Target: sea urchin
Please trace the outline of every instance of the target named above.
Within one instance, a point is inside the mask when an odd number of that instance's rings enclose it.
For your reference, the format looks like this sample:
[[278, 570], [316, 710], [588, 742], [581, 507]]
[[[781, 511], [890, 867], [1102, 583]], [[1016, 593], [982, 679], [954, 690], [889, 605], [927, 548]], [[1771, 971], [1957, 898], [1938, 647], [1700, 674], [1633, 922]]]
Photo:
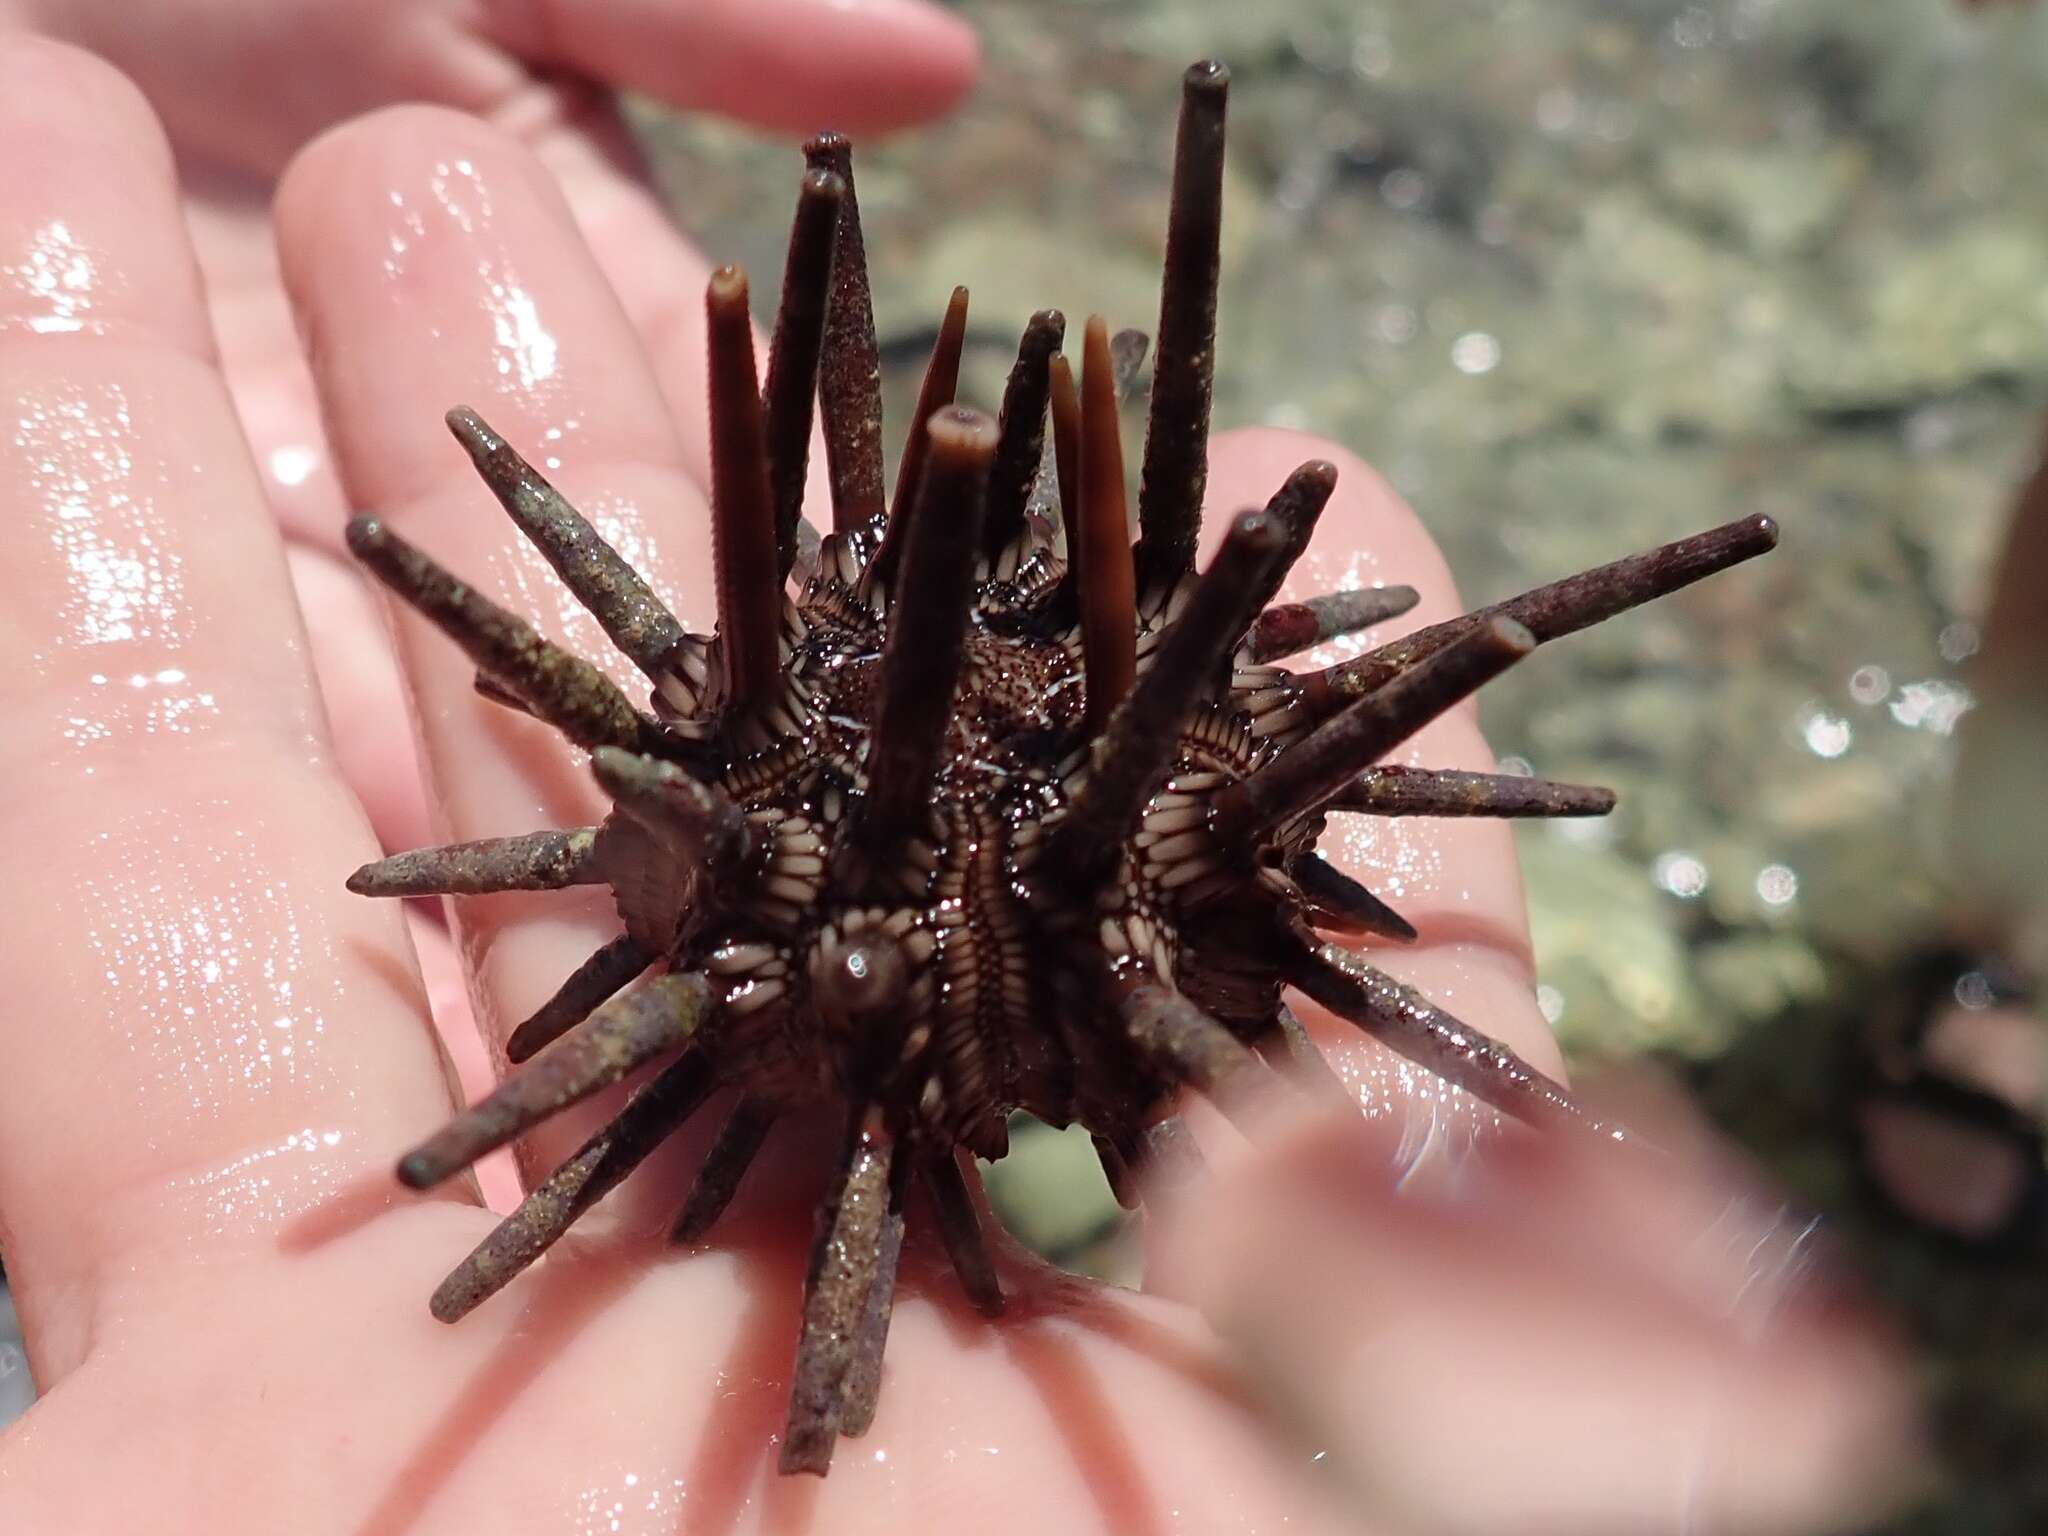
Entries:
[[[398, 854], [355, 873], [353, 891], [398, 897], [610, 885], [624, 926], [509, 1041], [522, 1069], [402, 1160], [399, 1178], [425, 1188], [649, 1062], [667, 1062], [444, 1281], [431, 1306], [452, 1322], [503, 1287], [722, 1086], [739, 1093], [676, 1223], [687, 1240], [713, 1224], [778, 1114], [843, 1119], [843, 1156], [811, 1255], [781, 1469], [825, 1473], [836, 1441], [871, 1421], [910, 1181], [922, 1180], [964, 1290], [985, 1311], [1003, 1305], [969, 1186], [965, 1156], [1001, 1157], [1012, 1111], [1089, 1129], [1120, 1200], [1176, 1138], [1175, 1091], [1189, 1084], [1229, 1109], [1267, 1062], [1313, 1050], [1281, 1000], [1290, 985], [1488, 1104], [1533, 1123], [1585, 1123], [1565, 1091], [1498, 1044], [1321, 936], [1330, 931], [1412, 938], [1405, 920], [1314, 852], [1325, 815], [1600, 815], [1611, 793], [1514, 777], [1373, 766], [1413, 733], [1544, 641], [1599, 621], [1772, 547], [1776, 529], [1755, 516], [1418, 631], [1324, 672], [1292, 674], [1273, 662], [1403, 612], [1415, 594], [1394, 587], [1273, 605], [1336, 482], [1331, 464], [1304, 463], [1261, 509], [1239, 514], [1206, 571], [1193, 570], [1207, 467], [1227, 71], [1205, 62], [1185, 75], [1134, 546], [1117, 427], [1118, 374], [1134, 372], [1143, 339], [1087, 322], [1077, 389], [1056, 311], [1031, 318], [996, 420], [953, 402], [964, 329], [965, 289], [948, 306], [891, 497], [885, 497], [877, 351], [847, 142], [831, 134], [810, 142], [764, 387], [757, 382], [744, 276], [722, 268], [708, 288], [716, 634], [692, 635], [592, 527], [474, 413], [453, 411], [449, 425], [514, 520], [652, 685], [648, 708], [368, 517], [348, 530], [354, 553], [470, 654], [485, 695], [548, 723], [585, 750], [615, 809], [601, 824]], [[827, 451], [834, 531], [819, 541], [799, 515], [815, 399]]]

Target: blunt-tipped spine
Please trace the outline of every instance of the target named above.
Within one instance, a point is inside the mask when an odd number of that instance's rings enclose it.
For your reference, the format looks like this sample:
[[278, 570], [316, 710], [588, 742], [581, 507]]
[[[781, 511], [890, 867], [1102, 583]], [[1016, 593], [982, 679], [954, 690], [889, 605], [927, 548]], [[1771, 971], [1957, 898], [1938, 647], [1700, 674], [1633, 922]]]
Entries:
[[950, 405], [929, 422], [930, 451], [919, 500], [908, 523], [901, 588], [892, 602], [881, 666], [880, 706], [870, 737], [866, 764], [867, 792], [841, 845], [857, 884], [872, 871], [878, 858], [927, 823], [930, 796], [948, 729], [970, 615], [975, 552], [998, 429], [985, 414]]
[[446, 1324], [458, 1321], [536, 1261], [582, 1215], [607, 1194], [701, 1106], [718, 1084], [708, 1060], [694, 1054], [684, 1057], [631, 1096], [623, 1110], [527, 1196], [437, 1288], [429, 1304], [434, 1317]]
[[845, 183], [831, 170], [813, 169], [804, 175], [791, 231], [763, 393], [763, 405], [775, 523], [778, 576], [786, 578], [796, 559], [823, 340], [830, 292], [833, 251], [846, 193]]
[[398, 1171], [400, 1181], [414, 1190], [432, 1187], [560, 1111], [619, 1080], [644, 1063], [690, 1042], [711, 1009], [711, 989], [703, 977], [692, 973], [665, 975], [602, 1006], [583, 1024], [532, 1059], [527, 1065], [401, 1160]]
[[964, 1154], [956, 1149], [934, 1150], [923, 1162], [924, 1180], [931, 1194], [941, 1237], [963, 1290], [973, 1305], [986, 1316], [999, 1316], [1004, 1308], [1004, 1298], [995, 1266], [982, 1230], [974, 1196], [960, 1160]]
[[1142, 1055], [1171, 1082], [1184, 1082], [1201, 1092], [1234, 1119], [1242, 1119], [1259, 1093], [1265, 1069], [1253, 1052], [1229, 1030], [1180, 993], [1159, 982], [1139, 981], [1127, 986], [1117, 1004], [1127, 1036]]
[[803, 1318], [779, 1465], [784, 1474], [803, 1472], [822, 1476], [828, 1471], [842, 1419], [844, 1387], [861, 1339], [862, 1325], [881, 1265], [891, 1205], [891, 1170], [897, 1147], [878, 1109], [868, 1108], [855, 1113], [836, 1191], [821, 1211], [806, 1281]]
[[498, 607], [371, 516], [361, 516], [348, 524], [347, 539], [351, 551], [386, 585], [453, 639], [479, 668], [523, 701], [530, 712], [585, 749], [606, 745], [640, 748], [663, 745], [665, 732], [639, 712], [597, 667], [545, 639], [524, 621]]
[[908, 516], [917, 498], [929, 452], [930, 437], [926, 425], [940, 409], [954, 402], [965, 345], [969, 292], [965, 286], [956, 286], [951, 292], [913, 409], [912, 427], [906, 436], [890, 506], [890, 519], [892, 527]]
[[668, 761], [603, 747], [592, 756], [593, 775], [621, 809], [687, 859], [714, 870], [730, 869], [746, 860], [751, 841], [745, 815], [719, 788], [702, 782]]
[[1135, 583], [1117, 405], [1106, 323], [1096, 314], [1086, 321], [1080, 414], [1078, 540], [1070, 550], [1078, 575], [1085, 684], [1086, 727], [1091, 735], [1099, 732], [1130, 690], [1135, 677], [1137, 628]]
[[1217, 297], [1219, 287], [1225, 126], [1229, 72], [1218, 62], [1194, 64], [1185, 74], [1175, 152], [1159, 326], [1139, 500], [1139, 575], [1147, 593], [1171, 588], [1193, 565], [1207, 478], [1207, 444], [1213, 380]]
[[747, 1094], [736, 1101], [708, 1151], [673, 1226], [672, 1239], [678, 1243], [692, 1243], [702, 1238], [725, 1212], [773, 1126], [775, 1114], [765, 1101]]
[[1265, 833], [1289, 819], [1315, 810], [1368, 766], [1531, 651], [1536, 643], [1527, 630], [1510, 619], [1497, 617], [1457, 639], [1329, 720], [1277, 757], [1217, 797], [1215, 823], [1224, 840], [1248, 839]]
[[1264, 511], [1284, 533], [1285, 549], [1282, 558], [1272, 564], [1253, 596], [1254, 611], [1258, 613], [1243, 644], [1249, 645], [1289, 571], [1306, 551], [1321, 516], [1335, 490], [1338, 474], [1336, 467], [1326, 460], [1311, 460], [1296, 468], [1269, 500]]
[[1305, 946], [1287, 967], [1287, 980], [1304, 994], [1397, 1052], [1494, 1108], [1533, 1125], [1611, 1133], [1611, 1129], [1587, 1114], [1562, 1086], [1503, 1045], [1436, 1006], [1415, 989], [1386, 975], [1349, 952], [1325, 943], [1312, 948]]
[[652, 952], [624, 933], [597, 950], [574, 971], [548, 1000], [513, 1030], [506, 1047], [509, 1061], [521, 1064], [584, 1020], [596, 1009], [642, 973], [655, 960]]
[[1506, 618], [1525, 627], [1539, 644], [1584, 629], [1769, 551], [1777, 544], [1778, 528], [1773, 518], [1759, 514], [1539, 587], [1494, 605], [1418, 630], [1305, 681], [1312, 705], [1327, 713], [1377, 689], [1399, 673], [1494, 619]]
[[548, 890], [602, 882], [604, 875], [595, 865], [596, 828], [581, 828], [459, 843], [404, 852], [361, 867], [349, 877], [346, 888], [354, 894], [377, 897], [412, 897]]
[[1316, 853], [1305, 853], [1288, 864], [1288, 873], [1321, 918], [1320, 926], [1370, 933], [1406, 944], [1418, 938], [1415, 927], [1358, 881], [1352, 879]]
[[892, 1168], [890, 1209], [885, 1217], [878, 1243], [874, 1277], [870, 1284], [841, 1391], [838, 1433], [854, 1438], [868, 1433], [879, 1404], [884, 1358], [892, 1317], [906, 1220], [899, 1192], [911, 1160], [903, 1157]]
[[828, 132], [805, 143], [804, 152], [809, 167], [836, 174], [845, 189], [834, 241], [831, 282], [818, 387], [832, 497], [834, 531], [843, 534], [863, 532], [879, 524], [885, 509], [880, 360], [849, 140], [842, 135]]
[[1386, 765], [1367, 769], [1328, 802], [1332, 810], [1391, 816], [1534, 818], [1592, 817], [1609, 815], [1617, 803], [1615, 791], [1602, 787], [1558, 782], [1517, 775]]
[[1414, 608], [1420, 595], [1410, 586], [1390, 586], [1319, 595], [1300, 602], [1281, 604], [1265, 609], [1254, 624], [1247, 644], [1248, 660], [1257, 665], [1275, 662], [1398, 617]]
[[1271, 1064], [1286, 1063], [1298, 1083], [1311, 1092], [1356, 1110], [1358, 1099], [1353, 1089], [1348, 1086], [1313, 1039], [1297, 1014], [1283, 1002], [1276, 1010], [1274, 1033], [1261, 1043], [1262, 1053]]
[[1076, 795], [1068, 816], [1051, 836], [1044, 868], [1070, 889], [1092, 889], [1112, 869], [1138, 813], [1169, 767], [1188, 717], [1212, 690], [1221, 666], [1237, 645], [1256, 610], [1255, 595], [1287, 550], [1286, 532], [1264, 511], [1241, 514], [1179, 614], [1161, 638], [1150, 665], [1093, 743], [1088, 778]]
[[1091, 1139], [1101, 1170], [1117, 1204], [1125, 1210], [1137, 1210], [1143, 1204], [1137, 1169], [1115, 1138], [1096, 1133]]
[[1001, 435], [991, 472], [987, 516], [982, 545], [984, 555], [992, 561], [1023, 534], [1031, 492], [1042, 463], [1050, 385], [1050, 361], [1064, 341], [1065, 319], [1058, 309], [1036, 312], [1025, 325], [1016, 361], [1007, 380], [999, 418]]
[[765, 429], [756, 370], [746, 277], [729, 265], [714, 272], [706, 291], [711, 451], [713, 557], [720, 638], [726, 667], [726, 707], [745, 709], [766, 698], [779, 679], [782, 582], [778, 565], [776, 516], [770, 490]]
[[459, 406], [445, 417], [449, 429], [470, 456], [482, 478], [516, 524], [544, 556], [579, 602], [594, 616], [615, 645], [645, 676], [659, 683], [667, 674], [672, 658], [687, 638], [680, 623], [638, 573], [538, 471], [471, 409]]

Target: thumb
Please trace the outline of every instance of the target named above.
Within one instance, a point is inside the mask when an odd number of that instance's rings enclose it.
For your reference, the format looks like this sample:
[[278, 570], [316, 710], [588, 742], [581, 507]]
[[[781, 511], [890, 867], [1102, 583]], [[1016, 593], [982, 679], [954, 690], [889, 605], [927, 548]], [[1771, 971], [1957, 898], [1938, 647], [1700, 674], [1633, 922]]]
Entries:
[[1900, 1363], [1880, 1329], [1815, 1284], [1810, 1226], [1786, 1220], [1678, 1110], [1640, 1104], [1627, 1117], [1654, 1144], [1687, 1150], [1667, 1157], [1577, 1138], [1500, 1137], [1451, 1190], [1401, 1191], [1388, 1176], [1389, 1136], [1346, 1108], [1267, 1142], [1181, 1213], [1169, 1235], [1194, 1298], [1231, 1343], [1275, 1418], [1310, 1441], [1338, 1489], [1417, 1530], [1487, 1536], [1496, 1533], [1796, 1532], [1839, 1528], [1880, 1511], [1912, 1468], [1912, 1419]]

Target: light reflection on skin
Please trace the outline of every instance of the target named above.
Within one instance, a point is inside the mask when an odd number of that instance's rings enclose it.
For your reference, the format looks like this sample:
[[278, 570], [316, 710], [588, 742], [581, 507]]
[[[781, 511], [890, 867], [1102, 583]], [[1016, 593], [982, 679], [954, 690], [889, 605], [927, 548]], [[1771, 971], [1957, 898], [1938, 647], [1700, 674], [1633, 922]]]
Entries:
[[166, 478], [159, 467], [138, 463], [134, 451], [135, 425], [123, 387], [112, 381], [90, 384], [61, 381], [19, 396], [10, 442], [12, 464], [25, 478], [15, 495], [48, 510], [40, 520], [65, 571], [62, 617], [44, 631], [78, 647], [143, 641], [169, 651], [191, 638], [181, 559], [149, 492]]
[[279, 1140], [192, 1175], [173, 1186], [190, 1197], [189, 1246], [202, 1253], [207, 1242], [236, 1238], [252, 1231], [273, 1229], [342, 1191], [348, 1181], [344, 1156], [337, 1156], [348, 1135], [342, 1128], [306, 1126], [292, 1131]]
[[331, 978], [345, 971], [325, 925], [302, 926], [293, 903], [262, 868], [258, 852], [279, 834], [246, 805], [198, 801], [187, 819], [113, 817], [80, 848], [76, 882], [61, 901], [73, 909], [80, 944], [108, 985], [133, 1004], [103, 1035], [107, 1049], [128, 1051], [147, 1064], [137, 1078], [160, 1103], [137, 1107], [144, 1123], [172, 1125], [239, 1114], [281, 1092], [345, 1104], [349, 1095], [326, 1062], [322, 1046], [336, 998]]
[[12, 292], [10, 308], [18, 323], [37, 334], [59, 334], [83, 331], [94, 323], [93, 311], [102, 280], [92, 252], [78, 240], [65, 220], [51, 220], [29, 236], [18, 260], [0, 266], [0, 283]]

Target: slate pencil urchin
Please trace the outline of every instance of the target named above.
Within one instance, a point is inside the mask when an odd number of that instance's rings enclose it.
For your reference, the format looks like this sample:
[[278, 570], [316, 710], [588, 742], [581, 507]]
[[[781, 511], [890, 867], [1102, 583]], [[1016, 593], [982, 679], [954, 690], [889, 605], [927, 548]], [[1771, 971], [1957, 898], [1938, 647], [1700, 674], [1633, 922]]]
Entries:
[[[1172, 1096], [1187, 1084], [1230, 1108], [1271, 1062], [1314, 1050], [1281, 1001], [1290, 985], [1491, 1106], [1540, 1125], [1587, 1123], [1561, 1086], [1323, 934], [1414, 935], [1401, 916], [1315, 854], [1325, 815], [1601, 815], [1608, 791], [1511, 777], [1374, 766], [1415, 731], [1545, 641], [1595, 623], [1771, 548], [1775, 526], [1754, 516], [1428, 627], [1325, 671], [1293, 675], [1274, 662], [1404, 612], [1416, 595], [1396, 587], [1273, 604], [1336, 483], [1331, 464], [1304, 463], [1261, 509], [1239, 514], [1206, 571], [1193, 570], [1207, 467], [1227, 71], [1205, 62], [1185, 75], [1135, 545], [1127, 515], [1116, 398], [1144, 343], [1089, 320], [1073, 373], [1056, 311], [1030, 319], [997, 419], [953, 403], [967, 293], [953, 294], [891, 495], [884, 488], [877, 350], [847, 142], [831, 134], [810, 142], [764, 385], [757, 381], [744, 276], [722, 268], [708, 289], [716, 635], [688, 634], [645, 583], [513, 449], [466, 409], [449, 423], [510, 515], [653, 686], [647, 708], [368, 517], [348, 531], [354, 553], [475, 660], [481, 692], [550, 724], [584, 750], [615, 807], [602, 824], [399, 854], [355, 873], [352, 890], [391, 897], [609, 884], [624, 927], [510, 1037], [514, 1076], [402, 1159], [401, 1180], [425, 1188], [647, 1063], [667, 1063], [445, 1280], [431, 1305], [451, 1322], [502, 1288], [722, 1086], [739, 1093], [676, 1222], [687, 1241], [716, 1221], [778, 1115], [843, 1119], [843, 1154], [810, 1257], [781, 1469], [825, 1473], [838, 1435], [862, 1433], [873, 1415], [909, 1184], [921, 1180], [965, 1292], [986, 1312], [1003, 1305], [963, 1159], [1002, 1156], [1012, 1110], [1089, 1129], [1120, 1200], [1177, 1136]], [[834, 528], [820, 541], [799, 516], [814, 402], [823, 419]]]

